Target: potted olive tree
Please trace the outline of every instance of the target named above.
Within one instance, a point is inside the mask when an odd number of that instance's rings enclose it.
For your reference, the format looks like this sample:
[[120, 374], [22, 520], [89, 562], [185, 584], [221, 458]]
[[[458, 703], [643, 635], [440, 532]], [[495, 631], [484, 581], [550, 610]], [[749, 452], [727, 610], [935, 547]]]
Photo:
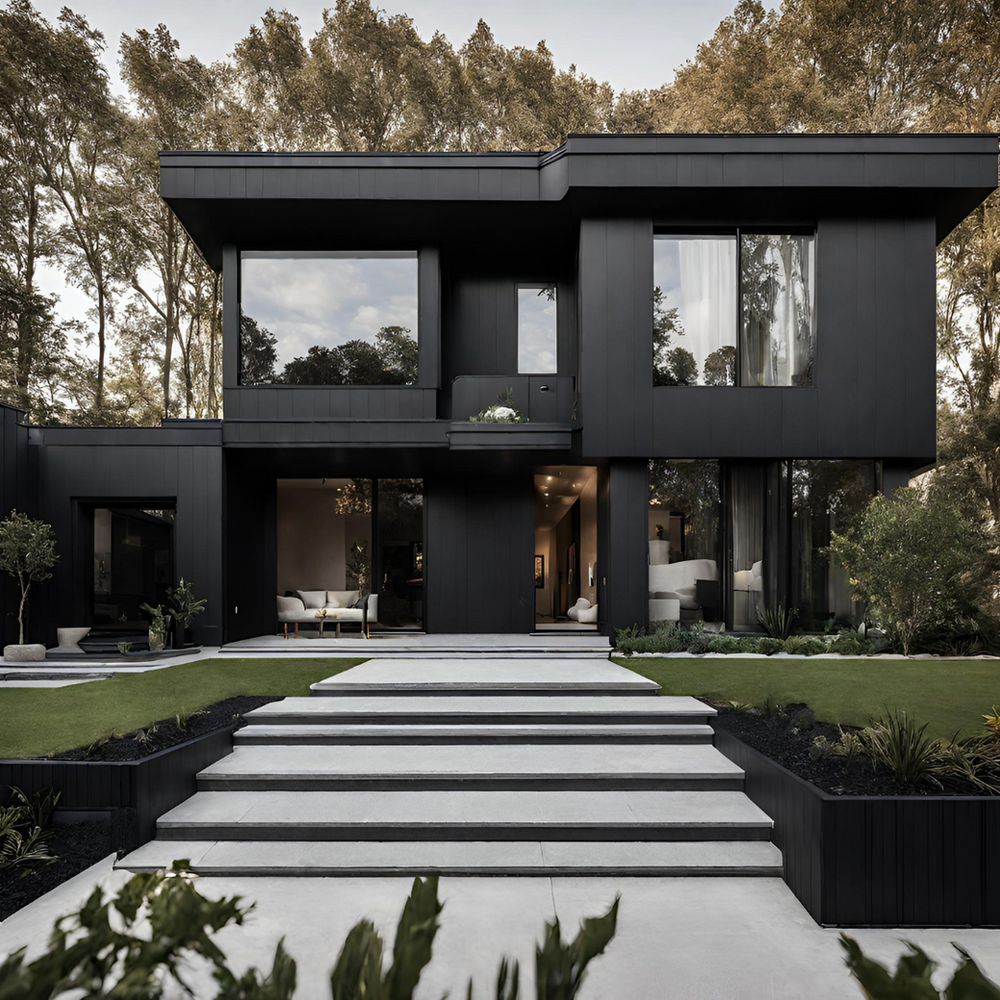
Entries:
[[28, 597], [32, 585], [50, 578], [52, 568], [58, 559], [55, 549], [55, 538], [52, 526], [43, 521], [33, 519], [13, 509], [0, 524], [0, 569], [16, 579], [20, 590], [20, 598], [18, 610], [19, 643], [4, 646], [4, 659], [8, 661], [40, 661], [45, 659], [45, 646], [41, 644], [25, 644], [25, 625]]

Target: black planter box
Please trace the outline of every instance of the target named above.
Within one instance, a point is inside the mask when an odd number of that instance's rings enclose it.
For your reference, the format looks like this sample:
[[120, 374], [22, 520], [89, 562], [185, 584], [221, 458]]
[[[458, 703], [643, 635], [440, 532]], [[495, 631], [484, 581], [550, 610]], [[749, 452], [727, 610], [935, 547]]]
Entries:
[[130, 851], [154, 838], [157, 818], [195, 793], [197, 772], [232, 752], [232, 727], [192, 739], [139, 760], [122, 762], [27, 759], [0, 760], [0, 803], [9, 799], [9, 786], [20, 787], [27, 795], [53, 787], [62, 793], [53, 819], [60, 820], [91, 818], [96, 814], [106, 815], [111, 824], [112, 846], [117, 851]]
[[948, 796], [835, 796], [818, 789], [723, 730], [716, 729], [715, 747], [746, 771], [746, 794], [774, 820], [773, 842], [784, 852], [784, 881], [819, 924], [838, 926], [961, 926], [1000, 927], [1000, 797]]

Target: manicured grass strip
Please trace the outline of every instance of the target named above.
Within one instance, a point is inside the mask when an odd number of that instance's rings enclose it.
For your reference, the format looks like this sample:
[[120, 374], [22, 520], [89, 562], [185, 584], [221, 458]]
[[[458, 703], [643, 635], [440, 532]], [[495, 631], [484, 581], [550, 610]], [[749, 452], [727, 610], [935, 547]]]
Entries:
[[240, 695], [308, 696], [310, 684], [364, 662], [364, 658], [285, 659], [281, 658], [212, 658], [139, 674], [119, 675], [110, 679], [61, 688], [13, 688], [0, 690], [0, 758], [45, 756], [90, 744], [113, 733], [124, 734], [178, 714], [185, 715], [225, 699]]
[[824, 658], [709, 658], [620, 658], [615, 661], [661, 684], [663, 695], [687, 694], [719, 701], [733, 700], [758, 706], [769, 696], [780, 703], [808, 703], [820, 721], [863, 726], [874, 716], [882, 714], [885, 708], [904, 710], [918, 723], [928, 722], [928, 734], [947, 737], [983, 732], [981, 715], [1000, 702], [1000, 660], [847, 660]]

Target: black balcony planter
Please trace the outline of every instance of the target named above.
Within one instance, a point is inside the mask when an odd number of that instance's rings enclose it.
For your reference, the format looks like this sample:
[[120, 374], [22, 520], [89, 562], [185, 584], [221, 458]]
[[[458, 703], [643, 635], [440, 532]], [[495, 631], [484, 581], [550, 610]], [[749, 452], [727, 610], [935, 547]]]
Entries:
[[232, 752], [232, 727], [200, 736], [139, 760], [122, 762], [43, 759], [0, 759], [0, 803], [5, 802], [11, 786], [20, 787], [27, 795], [54, 787], [61, 793], [55, 818], [65, 820], [105, 817], [110, 821], [113, 849], [128, 852], [154, 838], [157, 818], [195, 793], [197, 772]]
[[784, 881], [819, 924], [838, 926], [965, 926], [1000, 927], [1000, 897], [995, 890], [1000, 876], [1000, 797], [950, 796], [835, 796], [822, 791], [723, 730], [716, 729], [715, 746], [746, 771], [746, 794], [774, 820], [773, 842], [784, 852]]

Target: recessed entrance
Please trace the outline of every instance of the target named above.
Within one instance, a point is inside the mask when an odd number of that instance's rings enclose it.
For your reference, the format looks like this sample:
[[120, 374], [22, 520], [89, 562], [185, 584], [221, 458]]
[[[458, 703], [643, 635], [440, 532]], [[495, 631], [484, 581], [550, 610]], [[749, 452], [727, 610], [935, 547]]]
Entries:
[[542, 631], [598, 631], [597, 595], [597, 526], [598, 522], [597, 469], [591, 466], [545, 466], [534, 469], [534, 524], [535, 546], [534, 567], [536, 628]]

